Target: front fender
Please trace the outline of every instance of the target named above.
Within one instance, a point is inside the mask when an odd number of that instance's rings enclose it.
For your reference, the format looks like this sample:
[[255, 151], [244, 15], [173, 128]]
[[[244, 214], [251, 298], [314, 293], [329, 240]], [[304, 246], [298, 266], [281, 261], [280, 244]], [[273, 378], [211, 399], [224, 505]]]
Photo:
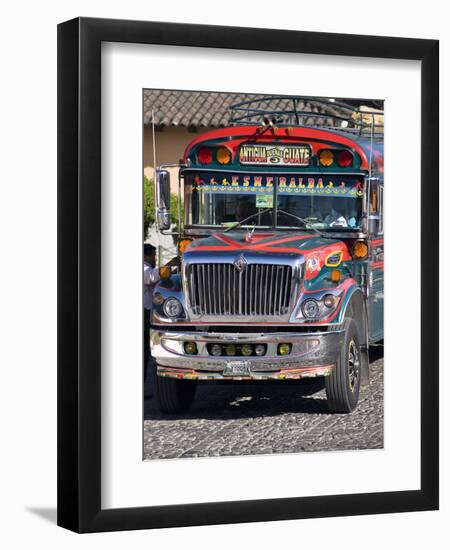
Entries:
[[343, 323], [347, 317], [355, 320], [359, 338], [362, 348], [362, 384], [366, 386], [369, 382], [369, 357], [368, 353], [369, 347], [368, 332], [368, 316], [366, 302], [364, 295], [360, 287], [355, 285], [348, 290], [345, 301], [342, 306], [338, 318], [338, 323]]
[[358, 284], [351, 278], [351, 282], [345, 290], [336, 316], [333, 320], [333, 324], [342, 325], [346, 318], [354, 318], [358, 326], [360, 341], [365, 347], [369, 344], [367, 339], [368, 335], [368, 321], [366, 303], [362, 290]]
[[[361, 312], [358, 308], [356, 313], [362, 313], [364, 318], [366, 313], [365, 310], [365, 302], [363, 293], [361, 289], [357, 284], [353, 279], [352, 282], [345, 291], [343, 298], [342, 298], [338, 314], [335, 322], [342, 324], [347, 317], [353, 317], [354, 311], [353, 312], [354, 306], [351, 304], [356, 301], [362, 309]], [[350, 311], [351, 315], [347, 315]]]
[[162, 304], [160, 305], [153, 304], [151, 316], [151, 322], [159, 321], [165, 323], [172, 324], [178, 321], [184, 321], [188, 320], [187, 308], [184, 294], [179, 275], [173, 275], [169, 280], [161, 280], [154, 288], [153, 296], [157, 293], [161, 294], [164, 300], [174, 296], [181, 303], [183, 310], [183, 314], [180, 318], [172, 319], [167, 318], [163, 311]]

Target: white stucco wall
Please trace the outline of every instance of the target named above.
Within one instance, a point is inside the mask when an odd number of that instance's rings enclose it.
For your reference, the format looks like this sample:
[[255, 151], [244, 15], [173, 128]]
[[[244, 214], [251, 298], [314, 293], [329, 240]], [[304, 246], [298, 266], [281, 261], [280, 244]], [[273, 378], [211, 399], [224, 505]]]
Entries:
[[177, 251], [175, 244], [171, 235], [164, 235], [159, 232], [155, 226], [152, 226], [149, 230], [148, 237], [145, 242], [157, 247], [158, 250], [157, 255], [157, 261], [158, 265], [162, 265], [168, 261], [176, 255]]

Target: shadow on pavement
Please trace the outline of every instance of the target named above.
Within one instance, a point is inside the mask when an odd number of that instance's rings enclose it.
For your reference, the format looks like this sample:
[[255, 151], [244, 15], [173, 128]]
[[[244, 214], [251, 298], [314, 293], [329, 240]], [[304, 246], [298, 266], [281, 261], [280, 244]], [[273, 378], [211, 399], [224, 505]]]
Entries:
[[[283, 413], [329, 414], [324, 392], [324, 382], [323, 378], [298, 381], [289, 381], [269, 382], [265, 381], [243, 382], [226, 381], [222, 382], [199, 382], [192, 409], [187, 413], [176, 415], [163, 414], [158, 411], [153, 396], [149, 397], [151, 393], [150, 380], [147, 380], [144, 403], [144, 420], [177, 420], [184, 419], [227, 420], [235, 418], [247, 418], [276, 416]], [[372, 363], [383, 357], [383, 346], [377, 346], [370, 349], [370, 362]]]
[[306, 382], [262, 382], [256, 381], [251, 383], [243, 382], [200, 382], [192, 408], [189, 412], [179, 415], [170, 415], [161, 413], [157, 411], [153, 397], [144, 399], [144, 418], [156, 420], [199, 419], [229, 419], [234, 418], [272, 416], [287, 412], [303, 412], [315, 414], [321, 414], [329, 411], [325, 400], [314, 396], [324, 388], [324, 381], [319, 379]]

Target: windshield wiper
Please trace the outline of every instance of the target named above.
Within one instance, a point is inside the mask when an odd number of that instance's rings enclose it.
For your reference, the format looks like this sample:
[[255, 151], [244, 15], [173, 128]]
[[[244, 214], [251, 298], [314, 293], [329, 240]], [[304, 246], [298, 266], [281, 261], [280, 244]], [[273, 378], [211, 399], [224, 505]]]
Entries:
[[322, 234], [319, 230], [315, 228], [302, 218], [291, 213], [280, 209], [277, 209], [277, 213], [281, 213], [285, 215], [289, 216], [303, 223], [306, 229], [310, 229], [312, 230], [321, 236], [322, 236]]
[[272, 210], [273, 209], [270, 208], [257, 212], [244, 219], [240, 221], [238, 221], [233, 225], [224, 230], [224, 233], [236, 228], [255, 217], [272, 211]]
[[[237, 222], [231, 226], [224, 230], [224, 233], [229, 231], [238, 227], [257, 216], [264, 214], [268, 212], [272, 212], [272, 208], [268, 208], [259, 212], [257, 212], [242, 220]], [[322, 237], [322, 233], [317, 229], [312, 226], [305, 220], [295, 215], [278, 208], [277, 213], [281, 213], [291, 217], [299, 221], [304, 225], [306, 229], [310, 229]]]

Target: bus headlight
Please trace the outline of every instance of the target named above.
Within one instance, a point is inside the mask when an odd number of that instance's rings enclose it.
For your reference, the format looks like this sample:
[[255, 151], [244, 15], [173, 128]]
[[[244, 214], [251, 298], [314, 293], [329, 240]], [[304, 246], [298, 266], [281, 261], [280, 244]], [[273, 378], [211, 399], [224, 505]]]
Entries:
[[340, 302], [340, 297], [329, 293], [327, 293], [320, 297], [308, 298], [302, 302], [301, 309], [296, 317], [302, 317], [306, 320], [313, 321], [324, 319], [328, 317], [335, 312]]
[[323, 298], [323, 302], [326, 307], [329, 308], [333, 308], [336, 304], [337, 299], [334, 295], [330, 294], [326, 294]]
[[165, 301], [163, 306], [163, 310], [166, 316], [174, 318], [179, 317], [182, 312], [182, 306], [180, 302], [176, 298], [172, 297], [170, 298], [169, 298]]
[[302, 310], [305, 317], [305, 318], [310, 319], [314, 319], [318, 317], [319, 317], [320, 310], [319, 303], [314, 299], [308, 299], [303, 302], [302, 306]]

